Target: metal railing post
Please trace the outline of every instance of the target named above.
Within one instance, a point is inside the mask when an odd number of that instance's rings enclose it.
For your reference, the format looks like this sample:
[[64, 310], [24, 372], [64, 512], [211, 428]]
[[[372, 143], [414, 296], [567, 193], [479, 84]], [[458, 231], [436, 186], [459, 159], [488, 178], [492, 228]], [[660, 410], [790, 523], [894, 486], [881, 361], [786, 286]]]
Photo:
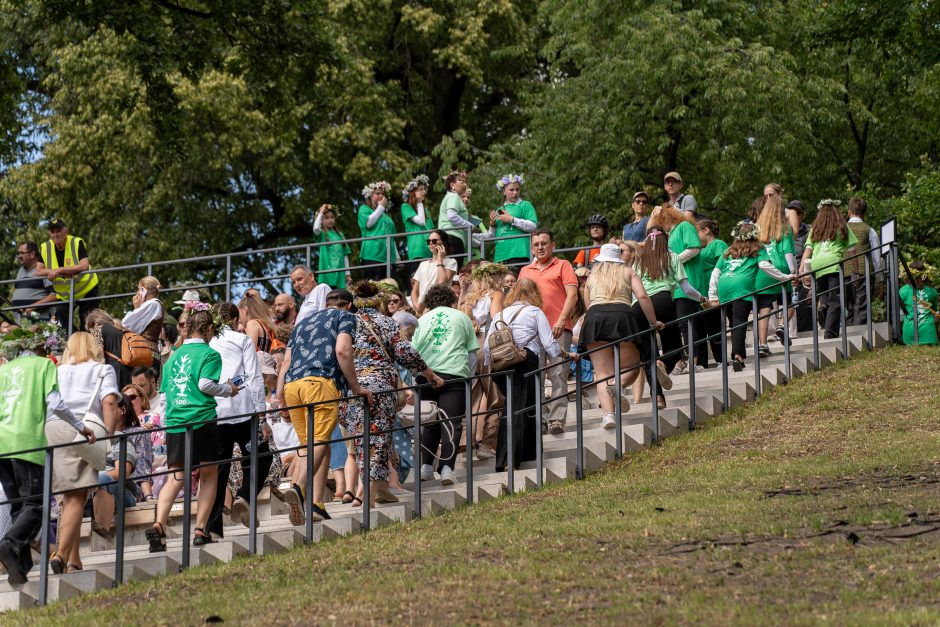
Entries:
[[[422, 514], [422, 485], [420, 473], [422, 464], [421, 451], [421, 401], [422, 389], [418, 386], [414, 391], [414, 414], [413, 437], [414, 479], [414, 492], [413, 515], [416, 518], [420, 518]], [[473, 495], [469, 494], [467, 498], [472, 504], [473, 500]]]
[[392, 277], [392, 260], [392, 252], [391, 237], [387, 234], [385, 239], [386, 247], [386, 277]]
[[312, 262], [312, 250], [310, 245], [305, 246], [305, 264], [307, 268], [312, 270], [311, 266]]
[[49, 554], [51, 514], [53, 465], [54, 450], [48, 447], [45, 452], [45, 459], [43, 471], [43, 483], [42, 526], [40, 536], [40, 564], [38, 605], [43, 606], [47, 605], [48, 586]]
[[902, 315], [899, 292], [900, 288], [899, 277], [899, 265], [898, 252], [896, 244], [892, 244], [889, 250], [889, 276], [891, 279], [891, 287], [890, 292], [894, 305], [893, 309], [894, 337], [899, 341], [903, 341], [903, 326]]
[[471, 226], [466, 227], [467, 235], [467, 242], [465, 248], [467, 259], [468, 264], [472, 259], [473, 246], [473, 242], [472, 237], [474, 228], [471, 224]]
[[[917, 289], [915, 284], [911, 281], [912, 293], [912, 312], [913, 338], [913, 346], [919, 346], [919, 305], [917, 297]], [[903, 327], [902, 329], [902, 340], [903, 338]]]
[[[689, 401], [690, 405], [688, 422], [689, 429], [694, 430], [696, 426], [696, 405], [695, 401], [696, 393], [696, 367], [694, 358], [695, 352], [694, 326], [693, 321], [697, 313], [687, 320], [687, 326], [689, 365]], [[650, 365], [655, 369], [655, 363]], [[706, 354], [706, 364], [707, 362], [707, 352]]]
[[506, 416], [507, 422], [506, 426], [507, 440], [507, 490], [509, 494], [513, 494], [514, 490], [514, 451], [513, 428], [513, 413], [515, 409], [512, 402], [513, 390], [513, 370], [511, 369], [506, 371]]
[[74, 320], [75, 301], [74, 290], [75, 276], [70, 277], [69, 290], [69, 299], [68, 318], [67, 325], [68, 335], [71, 335], [74, 329], [74, 325], [73, 318]]
[[790, 342], [789, 319], [790, 304], [785, 282], [781, 287], [783, 319], [782, 321], [784, 338], [783, 342], [784, 346], [785, 376], [787, 382], [792, 381], [792, 372]]
[[[575, 381], [576, 389], [575, 410], [576, 408], [576, 479], [585, 479], [584, 448], [583, 415], [583, 406], [582, 393], [583, 389], [582, 376], [582, 364], [580, 359], [576, 361]], [[562, 391], [562, 399], [555, 402], [563, 402], [567, 403], [567, 389]], [[553, 386], [552, 395], [556, 396], [557, 392]], [[602, 393], [600, 390], [595, 389], [598, 395]], [[539, 392], [540, 395], [544, 393]]]
[[226, 301], [231, 301], [232, 272], [231, 254], [227, 254], [225, 260], [226, 258], [226, 282], [225, 287]]
[[371, 528], [371, 461], [370, 457], [371, 443], [371, 416], [369, 403], [366, 398], [362, 397], [360, 399], [363, 405], [363, 432], [362, 436], [363, 468], [360, 479], [363, 486], [363, 516], [361, 526], [364, 531], [369, 531]]
[[866, 318], [867, 336], [866, 342], [868, 350], [873, 350], [874, 340], [872, 301], [871, 276], [871, 263], [868, 253], [864, 257], [865, 278], [866, 310], [867, 320]]
[[184, 484], [183, 488], [184, 492], [183, 515], [183, 534], [181, 565], [181, 569], [185, 569], [189, 567], [190, 563], [191, 506], [192, 488], [192, 483], [191, 479], [192, 471], [193, 426], [187, 424], [185, 433], [184, 448]]
[[[313, 541], [313, 521], [311, 516], [313, 484], [314, 431], [315, 413], [315, 406], [312, 404], [307, 406], [307, 432], [306, 455], [306, 470], [304, 504], [305, 512], [305, 543], [309, 543]], [[351, 486], [354, 495], [356, 491], [356, 486]]]
[[124, 550], [125, 540], [124, 536], [125, 522], [124, 494], [126, 482], [127, 444], [126, 434], [120, 434], [119, 439], [118, 484], [116, 500], [117, 512], [117, 524], [115, 542], [115, 576], [111, 586], [116, 587], [123, 583], [124, 558]]
[[251, 438], [250, 443], [249, 492], [249, 543], [248, 550], [251, 555], [257, 554], [257, 524], [258, 520], [257, 507], [257, 498], [258, 488], [257, 483], [258, 455], [259, 439], [258, 441], [259, 419], [258, 414], [254, 414], [250, 419]]
[[618, 433], [615, 444], [615, 459], [620, 460], [623, 455], [622, 406], [621, 397], [622, 393], [620, 344], [619, 340], [613, 348], [614, 374], [614, 393], [615, 417], [616, 429]]
[[818, 286], [815, 274], [810, 274], [811, 320], [813, 331], [813, 354], [814, 370], [819, 370], [821, 366], [819, 349], [818, 316]]
[[720, 304], [720, 319], [721, 341], [722, 373], [722, 411], [727, 411], [730, 407], [730, 400], [729, 377], [728, 369], [729, 361], [727, 339], [727, 319], [725, 306]]
[[[654, 363], [650, 363], [650, 381], [649, 381], [651, 396], [651, 406], [652, 428], [653, 433], [652, 440], [653, 445], [659, 444], [660, 440], [659, 418], [658, 397], [658, 381], [657, 370]], [[657, 355], [656, 336], [652, 331], [649, 335], [651, 361]]]
[[[544, 389], [544, 372], [539, 370], [536, 381], [529, 380], [527, 384], [532, 384], [537, 382], [535, 408], [536, 461], [537, 475], [537, 487], [541, 489], [542, 485], [544, 468], [544, 452], [543, 437], [541, 428], [542, 408], [541, 398], [539, 397]], [[525, 378], [522, 383], [526, 384]]]
[[[466, 479], [466, 489], [469, 501], [472, 503], [473, 486], [473, 448], [472, 433], [474, 432], [473, 425], [472, 390], [471, 382], [468, 378], [465, 382], [465, 407], [466, 417], [465, 422], [466, 426], [465, 439], [465, 458], [467, 474]], [[485, 419], [486, 413], [480, 418]]]
[[842, 349], [842, 359], [848, 359], [847, 318], [846, 313], [845, 282], [844, 270], [841, 263], [838, 268], [839, 294], [838, 292], [840, 307], [840, 333]]
[[754, 358], [754, 375], [755, 397], [761, 396], [761, 358], [759, 348], [759, 313], [756, 296], [752, 296], [752, 326]]

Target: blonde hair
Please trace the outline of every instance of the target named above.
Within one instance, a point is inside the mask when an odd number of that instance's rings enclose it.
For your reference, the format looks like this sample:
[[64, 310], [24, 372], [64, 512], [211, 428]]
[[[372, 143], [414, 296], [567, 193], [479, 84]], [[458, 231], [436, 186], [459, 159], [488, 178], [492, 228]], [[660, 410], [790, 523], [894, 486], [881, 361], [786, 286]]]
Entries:
[[[607, 299], [613, 299], [619, 297], [624, 289], [626, 281], [624, 274], [624, 264], [613, 262], [601, 262], [594, 265], [588, 278], [587, 283], [589, 289], [596, 284], [603, 296]], [[626, 286], [626, 287], [629, 294], [629, 286]]]
[[765, 202], [756, 223], [759, 229], [760, 240], [764, 243], [777, 242], [781, 240], [785, 234], [787, 222], [786, 221], [784, 207], [782, 199], [778, 193], [769, 197]]
[[490, 274], [482, 277], [473, 279], [468, 293], [461, 308], [466, 313], [472, 318], [472, 310], [475, 305], [488, 294], [502, 290], [504, 274]]
[[246, 310], [249, 320], [253, 319], [258, 320], [262, 323], [269, 329], [273, 329], [274, 322], [271, 316], [269, 307], [264, 303], [260, 297], [252, 293], [247, 293], [241, 300], [238, 305], [239, 310]]
[[541, 292], [535, 282], [530, 279], [522, 278], [517, 281], [506, 296], [505, 306], [507, 307], [513, 304], [520, 303], [525, 303], [536, 306], [541, 308], [542, 304]]
[[136, 393], [141, 402], [141, 409], [145, 411], [150, 411], [150, 404], [149, 399], [147, 396], [139, 386], [135, 384], [129, 384], [124, 386], [121, 390], [122, 394], [126, 395], [128, 390], [133, 389]]
[[158, 294], [162, 286], [156, 278], [148, 275], [142, 278], [138, 281], [138, 285], [142, 286], [147, 290], [148, 294], [152, 294], [154, 295]]
[[69, 338], [62, 359], [62, 364], [79, 364], [91, 361], [99, 363], [104, 363], [104, 356], [102, 348], [98, 345], [91, 334], [86, 332], [79, 331], [72, 334]]

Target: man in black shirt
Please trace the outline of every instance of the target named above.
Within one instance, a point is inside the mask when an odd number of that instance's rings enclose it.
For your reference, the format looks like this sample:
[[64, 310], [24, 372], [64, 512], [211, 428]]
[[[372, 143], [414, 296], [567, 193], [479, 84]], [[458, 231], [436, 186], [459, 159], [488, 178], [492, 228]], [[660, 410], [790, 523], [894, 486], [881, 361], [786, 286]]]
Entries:
[[13, 313], [18, 316], [28, 315], [43, 320], [49, 320], [51, 313], [51, 306], [41, 306], [56, 302], [56, 296], [49, 281], [37, 275], [39, 256], [39, 249], [35, 242], [27, 240], [19, 244], [17, 254], [21, 266], [18, 270], [12, 296], [12, 306], [17, 307], [28, 307], [24, 309], [16, 309]]

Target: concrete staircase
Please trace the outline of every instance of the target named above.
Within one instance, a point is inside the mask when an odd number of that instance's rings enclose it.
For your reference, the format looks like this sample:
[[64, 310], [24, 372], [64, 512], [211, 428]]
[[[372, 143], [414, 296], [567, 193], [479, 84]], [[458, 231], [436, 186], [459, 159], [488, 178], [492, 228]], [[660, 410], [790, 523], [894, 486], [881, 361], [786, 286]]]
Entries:
[[[623, 454], [651, 446], [653, 440], [652, 407], [648, 396], [623, 415], [623, 432], [603, 429], [594, 391], [588, 391], [583, 409], [584, 443], [584, 472], [594, 472], [615, 458], [617, 437], [621, 438]], [[168, 552], [150, 555], [144, 533], [154, 520], [153, 505], [128, 509], [126, 518], [124, 582], [180, 573], [182, 556], [182, 503], [175, 504], [168, 527]], [[689, 375], [674, 375], [674, 388], [666, 393], [667, 409], [659, 411], [659, 431], [662, 438], [688, 431], [691, 425], [691, 407], [694, 402], [695, 425], [701, 425], [722, 412], [722, 370], [718, 368], [695, 372], [696, 396], [690, 399]], [[461, 453], [455, 471], [459, 481], [453, 486], [442, 486], [439, 480], [422, 482], [422, 516], [448, 511], [464, 504], [497, 498], [508, 492], [507, 472], [495, 473], [493, 460], [473, 460], [473, 492], [468, 494], [466, 484], [468, 458]], [[89, 521], [83, 522], [81, 551], [85, 570], [78, 573], [48, 576], [48, 601], [56, 601], [115, 586], [115, 556], [113, 542], [91, 532]], [[257, 551], [265, 556], [304, 544], [304, 526], [294, 527], [288, 521], [286, 505], [270, 497], [266, 488], [259, 497]], [[543, 436], [543, 483], [552, 483], [575, 477], [577, 440], [574, 403], [570, 403], [565, 433]], [[190, 563], [194, 566], [228, 561], [249, 554], [248, 529], [226, 520], [225, 538], [214, 544], [191, 548]], [[362, 532], [362, 509], [336, 502], [326, 506], [333, 519], [313, 523], [313, 543]], [[0, 611], [33, 607], [39, 597], [39, 566], [32, 569], [26, 585], [13, 587], [0, 578]], [[842, 339], [819, 340], [820, 368], [853, 355], [867, 347], [866, 327], [849, 327], [847, 354], [843, 354]], [[751, 355], [744, 370], [738, 374], [729, 369], [729, 403], [732, 407], [756, 398], [753, 348], [748, 348]], [[412, 491], [397, 503], [380, 505], [371, 510], [371, 529], [412, 520], [415, 499]], [[772, 344], [772, 357], [760, 360], [760, 380], [763, 391], [785, 382], [783, 346]], [[790, 365], [793, 378], [813, 371], [812, 337], [796, 338], [791, 348]], [[514, 473], [514, 491], [530, 490], [537, 485], [537, 470], [531, 461]], [[886, 323], [875, 325], [873, 349], [888, 344], [891, 333]], [[415, 471], [406, 487], [413, 491]]]

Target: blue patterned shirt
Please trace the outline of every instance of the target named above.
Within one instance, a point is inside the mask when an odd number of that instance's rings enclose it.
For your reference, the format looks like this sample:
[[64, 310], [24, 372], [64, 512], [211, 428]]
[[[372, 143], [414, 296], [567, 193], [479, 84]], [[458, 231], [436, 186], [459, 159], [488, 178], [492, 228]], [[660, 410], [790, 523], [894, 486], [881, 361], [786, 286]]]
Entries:
[[291, 354], [291, 361], [285, 376], [285, 382], [290, 382], [313, 376], [333, 379], [340, 387], [344, 387], [344, 380], [336, 359], [336, 348], [337, 336], [345, 333], [354, 339], [356, 330], [356, 316], [350, 312], [332, 308], [326, 308], [305, 318], [292, 330], [288, 344]]

